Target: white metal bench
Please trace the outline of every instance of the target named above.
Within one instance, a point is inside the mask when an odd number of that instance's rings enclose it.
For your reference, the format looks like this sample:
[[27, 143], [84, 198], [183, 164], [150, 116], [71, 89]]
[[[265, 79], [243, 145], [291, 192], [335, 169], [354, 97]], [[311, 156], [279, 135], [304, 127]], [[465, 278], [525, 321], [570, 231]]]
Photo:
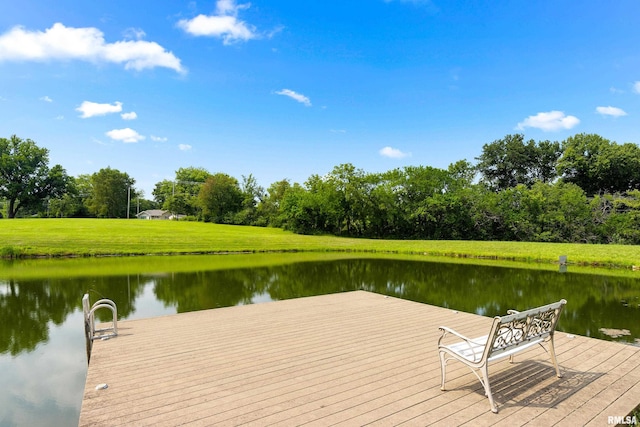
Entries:
[[[512, 362], [514, 354], [538, 344], [547, 350], [542, 344], [548, 342], [548, 351], [556, 371], [556, 375], [560, 378], [561, 374], [557, 363], [554, 346], [554, 333], [556, 325], [566, 301], [562, 298], [559, 302], [520, 312], [513, 310], [507, 311], [508, 315], [495, 317], [488, 335], [472, 339], [468, 338], [449, 328], [441, 326], [442, 335], [438, 342], [438, 348], [441, 364], [442, 380], [441, 389], [445, 391], [446, 363], [451, 359], [457, 360], [467, 365], [478, 378], [483, 386], [490, 403], [492, 412], [497, 413], [497, 408], [492, 397], [488, 374], [488, 363], [495, 360], [509, 356]], [[444, 344], [445, 338], [449, 334], [463, 340], [450, 344]]]

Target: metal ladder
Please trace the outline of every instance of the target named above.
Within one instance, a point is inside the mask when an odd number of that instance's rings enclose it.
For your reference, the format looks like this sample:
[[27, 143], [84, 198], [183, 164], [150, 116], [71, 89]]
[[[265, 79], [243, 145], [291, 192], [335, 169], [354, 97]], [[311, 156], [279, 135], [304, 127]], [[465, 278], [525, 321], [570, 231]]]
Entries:
[[[88, 362], [90, 358], [93, 340], [100, 339], [108, 339], [118, 335], [117, 328], [117, 308], [115, 303], [108, 299], [100, 299], [90, 306], [89, 295], [85, 294], [82, 299], [83, 312], [84, 316], [85, 332]], [[111, 310], [112, 314], [112, 322], [111, 326], [96, 329], [95, 324], [95, 312], [103, 307]]]

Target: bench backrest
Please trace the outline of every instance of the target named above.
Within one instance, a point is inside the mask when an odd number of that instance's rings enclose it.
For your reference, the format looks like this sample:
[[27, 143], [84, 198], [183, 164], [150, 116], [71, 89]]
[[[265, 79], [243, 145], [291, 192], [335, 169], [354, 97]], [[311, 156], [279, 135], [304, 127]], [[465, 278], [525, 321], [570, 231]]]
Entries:
[[517, 346], [544, 339], [553, 334], [558, 320], [566, 301], [563, 299], [558, 302], [516, 313], [504, 316], [495, 316], [491, 331], [488, 337], [483, 357], [484, 358], [511, 350]]

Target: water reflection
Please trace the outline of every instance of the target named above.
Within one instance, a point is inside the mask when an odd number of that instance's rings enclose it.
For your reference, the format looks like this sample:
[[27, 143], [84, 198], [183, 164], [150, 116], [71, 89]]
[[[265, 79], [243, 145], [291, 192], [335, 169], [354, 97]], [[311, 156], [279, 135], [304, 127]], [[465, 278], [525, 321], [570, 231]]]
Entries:
[[84, 339], [82, 331], [77, 325], [82, 325], [82, 313], [78, 311], [68, 314], [66, 323], [59, 325], [50, 322], [43, 325], [47, 332], [48, 343], [34, 346], [33, 341], [27, 344], [28, 350], [16, 357], [0, 354], [0, 426], [66, 426], [77, 425], [79, 416], [86, 373], [86, 357], [84, 353]]
[[[628, 329], [630, 334], [615, 339], [637, 344], [640, 334], [640, 282], [632, 278], [567, 273], [486, 266], [411, 261], [391, 259], [344, 259], [335, 261], [303, 262], [283, 265], [187, 272], [68, 278], [0, 282], [0, 321], [3, 327], [0, 331], [0, 353], [9, 353], [13, 356], [34, 350], [38, 344], [49, 340], [50, 325], [61, 325], [72, 312], [81, 309], [81, 295], [88, 291], [93, 301], [106, 296], [116, 302], [120, 319], [144, 316], [145, 307], [137, 307], [139, 296], [144, 292], [153, 292], [155, 299], [171, 312], [182, 312], [325, 294], [360, 289], [487, 316], [502, 314], [509, 308], [523, 309], [544, 304], [564, 298], [569, 301], [559, 325], [559, 330], [604, 339], [613, 339], [600, 328]], [[105, 322], [110, 313], [98, 312]]]
[[580, 274], [560, 274], [556, 272], [467, 265], [389, 260], [374, 260], [356, 259], [317, 263], [309, 262], [273, 267], [181, 273], [156, 279], [155, 288], [157, 298], [181, 312], [251, 303], [261, 300], [277, 300], [332, 293], [360, 289], [487, 316], [503, 314], [510, 308], [523, 309], [544, 304], [564, 298], [569, 301], [559, 325], [559, 330], [604, 339], [614, 339], [599, 330], [603, 328], [629, 329], [630, 335], [616, 337], [617, 341], [640, 344], [640, 285], [636, 279]]
[[[81, 304], [82, 295], [88, 291], [93, 301], [106, 296], [116, 302], [120, 319], [144, 318], [167, 314], [356, 290], [360, 289], [487, 316], [502, 314], [509, 308], [524, 309], [565, 298], [568, 302], [559, 323], [558, 330], [576, 334], [640, 345], [640, 282], [635, 278], [473, 265], [390, 259], [346, 259], [269, 264], [256, 267], [221, 268], [219, 258], [212, 259], [210, 270], [201, 261], [193, 272], [184, 267], [172, 272], [90, 276], [0, 281], [0, 427], [16, 425], [75, 425], [78, 420], [86, 370]], [[615, 338], [606, 334], [609, 329], [629, 331]], [[109, 321], [107, 310], [97, 313], [102, 321]]]

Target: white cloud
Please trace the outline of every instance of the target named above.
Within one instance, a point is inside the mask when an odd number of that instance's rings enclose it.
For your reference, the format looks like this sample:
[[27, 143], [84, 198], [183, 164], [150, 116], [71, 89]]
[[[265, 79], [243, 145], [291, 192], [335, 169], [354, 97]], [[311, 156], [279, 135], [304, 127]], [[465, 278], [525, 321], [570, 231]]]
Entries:
[[188, 144], [179, 144], [178, 146], [181, 151], [188, 151], [192, 149], [192, 146]]
[[130, 128], [126, 128], [122, 129], [115, 129], [105, 133], [110, 139], [121, 141], [125, 143], [136, 143], [140, 141], [145, 139], [145, 137], [141, 135], [136, 131]]
[[386, 146], [379, 151], [379, 154], [385, 157], [393, 158], [397, 158], [397, 159], [406, 157], [411, 156], [411, 153], [405, 153], [398, 149], [390, 147], [391, 146]]
[[60, 23], [55, 23], [52, 27], [44, 31], [29, 31], [18, 25], [0, 36], [0, 61], [37, 61], [60, 60], [81, 60], [91, 62], [108, 62], [120, 64], [124, 64], [125, 69], [134, 69], [139, 71], [147, 68], [162, 67], [169, 68], [181, 73], [185, 72], [178, 58], [157, 43], [139, 40], [129, 40], [106, 43], [103, 34], [99, 29], [91, 27], [79, 28], [67, 27]]
[[64, 120], [64, 116], [62, 115], [58, 115], [56, 118], [56, 120]]
[[275, 94], [286, 96], [291, 98], [303, 104], [308, 107], [312, 105], [310, 99], [307, 97], [294, 91], [287, 89], [283, 89], [274, 93], [277, 93]]
[[[284, 30], [285, 27], [280, 25], [281, 26], [277, 26], [272, 30], [265, 34], [268, 39], [271, 39], [276, 35]], [[273, 53], [278, 51], [277, 48], [272, 48]]]
[[159, 142], [165, 142], [169, 139], [165, 137], [160, 137], [152, 135], [150, 137], [152, 141]]
[[45, 102], [51, 103], [54, 101], [48, 96], [44, 96], [40, 98], [39, 99]]
[[633, 86], [633, 91], [639, 94], [640, 94], [640, 81], [636, 81]]
[[554, 110], [549, 112], [541, 112], [534, 116], [530, 116], [516, 126], [518, 130], [524, 130], [524, 128], [528, 127], [540, 129], [544, 131], [555, 131], [563, 129], [571, 129], [581, 122], [576, 116], [566, 116], [563, 112]]
[[142, 29], [136, 28], [127, 28], [129, 29], [125, 30], [123, 34], [125, 38], [130, 39], [139, 40], [143, 39], [146, 35], [146, 34]]
[[102, 116], [113, 113], [118, 113], [122, 111], [122, 102], [116, 102], [113, 104], [104, 104], [96, 103], [88, 101], [85, 101], [75, 110], [82, 113], [81, 118], [88, 118], [98, 116]]
[[628, 114], [623, 110], [622, 109], [615, 107], [610, 106], [606, 107], [598, 107], [596, 108], [596, 112], [602, 115], [618, 117], [622, 116], [626, 116]]
[[216, 4], [216, 15], [205, 15], [201, 14], [189, 20], [185, 19], [178, 21], [177, 26], [193, 36], [209, 36], [221, 38], [226, 46], [239, 41], [246, 41], [258, 37], [255, 27], [237, 18], [238, 11], [249, 8], [251, 4], [236, 5], [234, 0], [219, 0]]
[[124, 120], [133, 120], [137, 119], [137, 113], [133, 112], [126, 112], [128, 113], [123, 113], [121, 114], [121, 118]]
[[250, 3], [240, 5], [236, 5], [234, 0], [218, 0], [216, 3], [216, 11], [218, 15], [237, 15], [237, 10], [247, 9], [250, 7]]

